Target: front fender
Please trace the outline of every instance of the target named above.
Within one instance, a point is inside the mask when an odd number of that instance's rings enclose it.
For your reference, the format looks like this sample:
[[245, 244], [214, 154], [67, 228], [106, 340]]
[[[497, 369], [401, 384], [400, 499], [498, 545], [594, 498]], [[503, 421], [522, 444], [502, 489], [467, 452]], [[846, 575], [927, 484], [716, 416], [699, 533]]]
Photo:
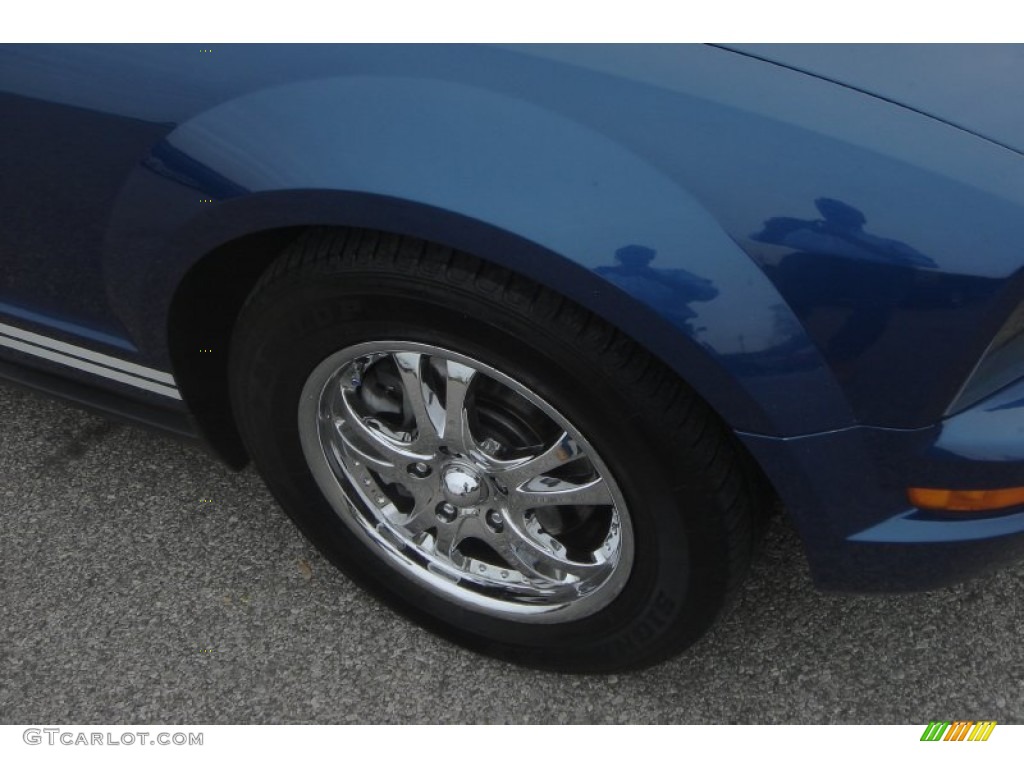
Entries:
[[674, 368], [736, 429], [767, 434], [795, 434], [839, 428], [853, 423], [849, 407], [806, 331], [767, 278], [690, 193], [636, 153], [587, 126], [533, 103], [465, 84], [410, 77], [352, 76], [324, 78], [257, 90], [203, 112], [173, 130], [128, 180], [113, 214], [104, 263], [112, 302], [126, 326], [161, 363], [168, 364], [166, 317], [175, 286], [202, 257], [221, 244], [261, 229], [310, 225], [358, 226], [385, 229], [444, 243], [505, 266], [563, 294], [616, 325]]

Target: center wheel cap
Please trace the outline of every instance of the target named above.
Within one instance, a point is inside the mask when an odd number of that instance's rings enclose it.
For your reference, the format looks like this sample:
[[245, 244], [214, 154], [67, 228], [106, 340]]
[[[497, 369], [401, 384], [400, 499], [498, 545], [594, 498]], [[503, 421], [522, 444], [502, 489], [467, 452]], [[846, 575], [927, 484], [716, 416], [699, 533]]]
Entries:
[[481, 502], [486, 496], [486, 485], [480, 473], [472, 467], [462, 464], [451, 464], [443, 469], [441, 475], [441, 486], [443, 494], [446, 500], [460, 507], [472, 506]]

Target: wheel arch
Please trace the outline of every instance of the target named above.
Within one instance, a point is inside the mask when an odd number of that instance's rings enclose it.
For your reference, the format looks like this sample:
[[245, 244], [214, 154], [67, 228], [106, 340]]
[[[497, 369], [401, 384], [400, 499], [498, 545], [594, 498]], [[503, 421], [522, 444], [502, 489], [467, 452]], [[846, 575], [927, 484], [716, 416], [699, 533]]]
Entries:
[[572, 300], [611, 323], [682, 376], [733, 429], [762, 434], [791, 435], [844, 427], [852, 422], [849, 406], [807, 332], [768, 279], [693, 195], [643, 157], [590, 127], [540, 106], [474, 86], [419, 78], [352, 76], [288, 84], [246, 94], [201, 113], [171, 131], [125, 184], [111, 218], [104, 260], [110, 304], [153, 363], [171, 366], [187, 400], [202, 422], [207, 394], [190, 395], [213, 370], [216, 353], [198, 351], [225, 344], [226, 319], [289, 236], [309, 226], [360, 227], [405, 235], [459, 249], [520, 274]]
[[[251, 290], [289, 242], [312, 228], [358, 228], [406, 236], [423, 242], [456, 249], [524, 276], [569, 298], [613, 325], [680, 375], [731, 426], [768, 424], [768, 416], [712, 354], [680, 333], [679, 328], [602, 276], [524, 239], [441, 211], [421, 209], [399, 201], [356, 199], [346, 194], [317, 196], [322, 206], [350, 212], [350, 217], [323, 216], [330, 224], [282, 225], [241, 234], [216, 245], [189, 266], [176, 285], [166, 311], [166, 355], [182, 395], [202, 435], [228, 464], [239, 468], [247, 460], [232, 420], [227, 387], [227, 363], [235, 320]], [[279, 209], [272, 195], [264, 200], [265, 207]], [[311, 198], [300, 206], [307, 211], [316, 206]], [[460, 237], [443, 236], [453, 231], [461, 233]]]

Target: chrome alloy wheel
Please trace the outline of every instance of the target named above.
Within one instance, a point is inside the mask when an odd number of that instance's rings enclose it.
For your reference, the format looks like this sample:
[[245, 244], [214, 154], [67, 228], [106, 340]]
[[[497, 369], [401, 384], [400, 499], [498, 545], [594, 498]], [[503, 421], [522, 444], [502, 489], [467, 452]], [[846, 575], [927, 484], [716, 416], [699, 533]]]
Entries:
[[308, 377], [301, 396], [297, 421], [303, 452], [319, 487], [343, 522], [386, 562], [436, 594], [472, 610], [512, 620], [543, 623], [563, 622], [591, 615], [610, 603], [625, 586], [634, 560], [633, 530], [621, 491], [598, 454], [565, 417], [525, 386], [482, 362], [448, 350], [413, 342], [381, 341], [352, 346], [329, 356]]

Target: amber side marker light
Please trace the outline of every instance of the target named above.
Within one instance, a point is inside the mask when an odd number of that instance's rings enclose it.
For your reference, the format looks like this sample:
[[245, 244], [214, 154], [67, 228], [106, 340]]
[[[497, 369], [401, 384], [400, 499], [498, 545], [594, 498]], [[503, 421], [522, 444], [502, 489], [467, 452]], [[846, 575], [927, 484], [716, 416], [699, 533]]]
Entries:
[[911, 503], [918, 508], [966, 512], [995, 510], [1024, 504], [1024, 487], [981, 490], [958, 490], [923, 488], [908, 488], [908, 497]]

